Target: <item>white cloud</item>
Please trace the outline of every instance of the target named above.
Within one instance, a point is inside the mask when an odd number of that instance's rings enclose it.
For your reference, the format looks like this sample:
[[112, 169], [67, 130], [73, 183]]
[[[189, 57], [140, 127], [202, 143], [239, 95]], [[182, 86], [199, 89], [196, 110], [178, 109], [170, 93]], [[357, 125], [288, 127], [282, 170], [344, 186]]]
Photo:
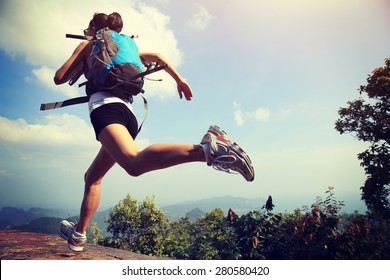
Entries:
[[[55, 114], [47, 115], [43, 120], [39, 120], [39, 124], [28, 123], [25, 119], [11, 120], [0, 116], [0, 127], [2, 132], [0, 135], [0, 142], [5, 142], [13, 144], [32, 145], [46, 147], [52, 147], [73, 146], [82, 149], [87, 148], [96, 151], [100, 144], [96, 141], [94, 132], [92, 126], [82, 119], [77, 116], [65, 113], [60, 115]], [[150, 145], [150, 141], [147, 139], [137, 139], [136, 142], [141, 149]], [[5, 173], [0, 171], [0, 176], [4, 176]]]
[[240, 126], [244, 125], [244, 123], [248, 120], [252, 120], [260, 122], [267, 122], [270, 117], [270, 111], [267, 109], [263, 108], [259, 108], [254, 111], [250, 112], [250, 111], [246, 112], [241, 109], [241, 105], [236, 102], [233, 103], [234, 109], [234, 116], [236, 124]]
[[[56, 71], [46, 66], [41, 66], [43, 67], [32, 69], [32, 73], [39, 82], [51, 90], [59, 92], [63, 94], [68, 97], [74, 97], [80, 95], [78, 89], [77, 82], [74, 86], [69, 86], [67, 83], [62, 85], [58, 86], [54, 84], [53, 79], [55, 72]], [[31, 81], [31, 78], [27, 78], [28, 81]]]
[[269, 109], [259, 108], [257, 110], [251, 113], [248, 113], [250, 118], [252, 118], [258, 121], [267, 121], [269, 119], [270, 115]]
[[145, 80], [144, 87], [145, 93], [145, 97], [148, 98], [148, 96], [155, 96], [161, 98], [159, 99], [163, 99], [175, 97], [178, 95], [175, 81], [164, 71], [159, 71], [159, 72], [148, 75], [147, 78], [159, 80], [161, 79], [162, 81]]
[[63, 145], [86, 146], [90, 146], [94, 134], [92, 128], [82, 119], [76, 116], [65, 113], [61, 115], [49, 115], [44, 118], [44, 124], [29, 124], [25, 119], [11, 120], [0, 116], [0, 125], [2, 132], [0, 136], [0, 141], [11, 143], [50, 146]]
[[237, 125], [241, 126], [243, 125], [245, 121], [245, 118], [244, 114], [241, 109], [236, 109], [234, 112], [234, 117], [237, 124]]
[[213, 18], [213, 17], [205, 7], [199, 6], [198, 7], [198, 12], [194, 14], [193, 15], [189, 21], [188, 23], [191, 28], [197, 31], [205, 30], [208, 26]]

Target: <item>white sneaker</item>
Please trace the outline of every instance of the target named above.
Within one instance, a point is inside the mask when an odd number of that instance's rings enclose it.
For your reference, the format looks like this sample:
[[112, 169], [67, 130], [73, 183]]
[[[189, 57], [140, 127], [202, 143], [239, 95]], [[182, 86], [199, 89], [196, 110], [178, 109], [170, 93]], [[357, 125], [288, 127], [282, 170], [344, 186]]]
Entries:
[[68, 241], [68, 245], [67, 245], [70, 250], [77, 252], [81, 252], [84, 248], [84, 244], [86, 243], [87, 239], [85, 233], [84, 235], [80, 234], [75, 231], [75, 224], [66, 220], [64, 220], [60, 222], [60, 224], [58, 230], [59, 235], [64, 239]]
[[207, 164], [217, 170], [224, 171], [230, 173], [238, 173], [242, 175], [247, 181], [254, 181], [254, 169], [251, 162], [250, 158], [238, 144], [230, 140], [225, 132], [218, 126], [212, 125], [202, 139], [201, 144], [205, 144], [209, 145], [210, 149], [210, 154], [208, 158]]

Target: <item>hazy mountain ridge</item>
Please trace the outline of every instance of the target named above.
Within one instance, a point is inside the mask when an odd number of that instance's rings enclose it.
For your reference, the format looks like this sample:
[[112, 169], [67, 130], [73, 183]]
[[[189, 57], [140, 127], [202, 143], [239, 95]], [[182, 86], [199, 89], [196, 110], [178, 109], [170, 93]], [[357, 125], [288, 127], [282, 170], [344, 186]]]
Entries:
[[21, 226], [27, 224], [32, 221], [38, 218], [45, 217], [61, 217], [64, 215], [63, 211], [55, 209], [35, 208], [30, 208], [26, 210], [22, 208], [10, 207], [5, 207], [0, 209], [0, 228], [3, 229], [16, 226]]
[[265, 204], [266, 200], [261, 198], [252, 199], [236, 197], [228, 196], [223, 197], [216, 197], [194, 201], [188, 201], [176, 204], [160, 207], [166, 214], [169, 218], [177, 219], [185, 215], [189, 212], [194, 209], [199, 209], [204, 212], [208, 212], [213, 210], [217, 208], [221, 208], [226, 214], [230, 208], [237, 214], [244, 214], [254, 210], [259, 210]]

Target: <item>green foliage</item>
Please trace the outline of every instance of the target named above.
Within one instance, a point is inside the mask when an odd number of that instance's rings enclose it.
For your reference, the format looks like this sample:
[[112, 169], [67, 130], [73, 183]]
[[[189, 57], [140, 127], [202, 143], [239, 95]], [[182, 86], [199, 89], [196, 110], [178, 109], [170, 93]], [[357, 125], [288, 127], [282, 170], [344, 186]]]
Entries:
[[190, 247], [191, 251], [190, 258], [195, 259], [209, 260], [214, 259], [238, 259], [240, 256], [239, 251], [235, 243], [236, 236], [233, 230], [230, 228], [223, 212], [220, 208], [219, 208], [207, 213], [204, 217], [200, 217], [196, 223], [195, 229], [193, 233], [195, 237], [194, 244]]
[[334, 252], [338, 248], [335, 241], [337, 230], [339, 223], [338, 214], [344, 204], [335, 198], [333, 189], [331, 186], [326, 193], [329, 194], [324, 201], [321, 197], [318, 197], [315, 203], [309, 208], [300, 210], [296, 210], [294, 215], [289, 215], [284, 218], [282, 229], [284, 235], [288, 237], [290, 246], [285, 251], [289, 253], [285, 257], [289, 259], [335, 259]]
[[344, 204], [336, 199], [334, 195], [334, 191], [331, 186], [327, 192], [327, 196], [324, 201], [319, 197], [316, 202], [310, 208], [302, 210], [297, 210], [292, 214], [284, 215], [283, 222], [281, 227], [282, 235], [284, 236], [286, 245], [282, 259], [379, 259], [388, 258], [389, 246], [389, 239], [382, 234], [388, 231], [388, 225], [381, 229], [382, 232], [373, 229], [373, 226], [369, 224], [367, 217], [356, 213], [343, 220], [343, 216], [339, 212]]
[[390, 159], [389, 155], [390, 147], [390, 59], [385, 59], [385, 66], [374, 70], [367, 80], [367, 85], [360, 87], [360, 94], [363, 96], [354, 101], [348, 102], [348, 107], [339, 109], [340, 118], [335, 122], [335, 129], [341, 133], [354, 133], [359, 140], [365, 141], [371, 143], [371, 147], [357, 155], [367, 175], [367, 180], [362, 188], [362, 198], [365, 202], [368, 209], [372, 211], [377, 215], [390, 222], [390, 203], [389, 199], [390, 191]]
[[146, 198], [146, 200], [140, 203], [129, 195], [121, 201], [109, 211], [109, 217], [106, 221], [108, 225], [107, 231], [112, 234], [111, 242], [105, 241], [115, 247], [144, 254], [160, 256], [164, 254], [164, 249], [165, 235], [167, 234], [168, 224], [164, 212], [157, 208], [155, 204], [154, 198]]
[[281, 220], [281, 215], [275, 215], [267, 210], [266, 212], [254, 211], [240, 217], [232, 222], [233, 227], [237, 236], [237, 243], [240, 249], [241, 253], [243, 259], [265, 259], [267, 255], [276, 258], [283, 245], [278, 227]]
[[127, 249], [131, 250], [135, 248], [136, 244], [136, 240], [139, 235], [140, 221], [140, 214], [138, 208], [137, 201], [127, 194], [127, 197], [121, 201], [115, 206], [109, 210], [109, 218], [105, 221], [108, 223], [107, 232], [111, 233], [113, 237], [114, 242], [114, 246], [118, 248]]
[[87, 232], [88, 238], [88, 240], [94, 244], [103, 244], [104, 242], [104, 238], [102, 234], [102, 230], [98, 227], [97, 223], [91, 223], [90, 228], [90, 232]]
[[248, 260], [275, 259], [291, 260], [308, 259], [390, 259], [390, 226], [372, 214], [363, 215], [358, 213], [348, 215], [340, 213], [344, 203], [336, 199], [333, 187], [328, 187], [325, 199], [318, 197], [311, 207], [304, 207], [297, 209], [292, 213], [273, 213], [270, 207], [263, 207], [262, 211], [253, 211], [241, 216], [236, 215], [230, 208], [227, 217], [221, 209], [216, 209], [193, 221], [187, 216], [175, 221], [168, 221], [162, 211], [155, 206], [154, 199], [147, 198], [140, 204], [129, 195], [109, 211], [108, 230], [113, 236], [102, 240], [100, 231], [93, 224], [91, 228], [94, 238], [100, 244], [157, 256], [166, 256], [181, 259], [221, 260], [232, 259], [244, 259]]
[[176, 258], [181, 259], [190, 259], [190, 255], [191, 247], [195, 240], [194, 231], [195, 233], [195, 223], [191, 221], [190, 216], [180, 218], [178, 221], [173, 221], [169, 224], [169, 228], [168, 233], [165, 240], [165, 244], [166, 252], [167, 256]]
[[140, 219], [140, 225], [138, 233], [137, 247], [137, 251], [144, 254], [156, 255], [160, 256], [164, 254], [164, 245], [165, 239], [167, 232], [168, 226], [168, 222], [163, 211], [156, 207], [154, 197], [152, 199], [148, 198], [141, 203], [139, 207]]

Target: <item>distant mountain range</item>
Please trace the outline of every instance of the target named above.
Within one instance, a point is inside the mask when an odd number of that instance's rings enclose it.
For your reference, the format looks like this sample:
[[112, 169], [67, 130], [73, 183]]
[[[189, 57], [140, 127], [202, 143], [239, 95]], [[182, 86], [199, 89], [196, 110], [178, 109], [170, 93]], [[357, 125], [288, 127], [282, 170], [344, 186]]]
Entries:
[[40, 208], [31, 208], [26, 210], [24, 209], [12, 207], [5, 207], [0, 210], [0, 229], [4, 229], [15, 226], [21, 226], [26, 224], [35, 219], [42, 217], [61, 217], [65, 214], [59, 210], [48, 209]]
[[[199, 216], [203, 216], [207, 212], [211, 211], [217, 208], [221, 208], [226, 214], [230, 208], [237, 214], [241, 215], [255, 210], [259, 210], [265, 203], [266, 199], [251, 199], [227, 196], [223, 197], [217, 197], [195, 201], [189, 201], [162, 207], [158, 207], [164, 211], [169, 219], [178, 219], [187, 215], [189, 216], [191, 220], [196, 220]], [[52, 209], [36, 208], [25, 209], [10, 207], [5, 207], [0, 210], [0, 229], [14, 229], [37, 232], [50, 233], [56, 233], [57, 226], [60, 220], [69, 217], [67, 213], [61, 210]], [[104, 221], [109, 215], [109, 210], [97, 212], [93, 220], [105, 234], [107, 225]]]
[[265, 204], [266, 200], [261, 198], [252, 199], [236, 197], [228, 196], [223, 197], [217, 197], [195, 201], [189, 201], [171, 205], [162, 207], [160, 207], [166, 214], [169, 218], [176, 219], [186, 215], [189, 212], [194, 209], [198, 209], [204, 212], [208, 212], [213, 210], [217, 208], [221, 208], [226, 214], [230, 208], [237, 214], [240, 215], [245, 214], [251, 211], [258, 210]]

